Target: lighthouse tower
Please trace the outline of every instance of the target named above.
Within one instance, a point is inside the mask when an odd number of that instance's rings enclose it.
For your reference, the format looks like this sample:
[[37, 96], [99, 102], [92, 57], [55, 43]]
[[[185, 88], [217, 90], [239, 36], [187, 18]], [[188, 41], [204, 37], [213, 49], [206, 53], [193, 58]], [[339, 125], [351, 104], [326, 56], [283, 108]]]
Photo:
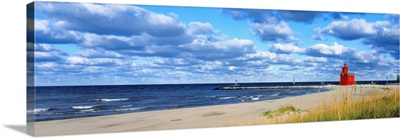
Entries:
[[348, 69], [347, 64], [344, 64], [343, 68], [342, 66], [342, 71], [340, 75], [340, 85], [353, 85], [355, 82], [355, 77], [354, 73], [348, 73]]

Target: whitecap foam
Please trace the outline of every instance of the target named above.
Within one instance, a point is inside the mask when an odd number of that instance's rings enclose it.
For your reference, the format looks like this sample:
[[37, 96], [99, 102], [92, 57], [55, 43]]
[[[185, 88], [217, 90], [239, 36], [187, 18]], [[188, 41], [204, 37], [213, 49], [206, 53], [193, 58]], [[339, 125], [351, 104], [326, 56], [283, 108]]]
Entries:
[[97, 110], [94, 112], [114, 112], [114, 110]]
[[237, 98], [233, 96], [231, 97], [223, 97], [217, 99], [225, 100], [235, 98]]
[[36, 114], [40, 112], [44, 112], [49, 110], [51, 108], [38, 108], [31, 110], [27, 110], [28, 113], [32, 113]]
[[130, 98], [120, 98], [116, 99], [96, 99], [96, 101], [105, 102], [109, 102], [122, 101], [128, 100]]
[[257, 97], [253, 97], [255, 98], [251, 98], [251, 100], [256, 101], [260, 99]]
[[95, 107], [93, 106], [72, 106], [73, 109], [79, 109], [80, 110], [85, 109], [89, 109]]
[[276, 94], [272, 94], [269, 96], [277, 96], [281, 93], [274, 93]]
[[122, 108], [132, 107], [134, 105], [122, 105], [124, 106], [119, 106]]
[[95, 112], [95, 110], [93, 109], [87, 109], [85, 110], [80, 110], [80, 112], [85, 112], [83, 113], [90, 112]]
[[33, 110], [35, 111], [33, 112], [42, 112], [47, 111], [51, 108], [38, 108]]
[[143, 109], [145, 108], [139, 107], [137, 108], [130, 108], [120, 109], [116, 109], [116, 111], [131, 111]]

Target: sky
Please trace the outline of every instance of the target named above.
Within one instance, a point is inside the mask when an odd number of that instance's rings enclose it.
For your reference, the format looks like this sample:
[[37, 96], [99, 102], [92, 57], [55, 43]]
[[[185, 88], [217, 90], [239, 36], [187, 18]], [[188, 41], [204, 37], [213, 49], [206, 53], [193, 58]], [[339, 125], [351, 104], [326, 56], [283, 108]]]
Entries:
[[350, 72], [355, 73], [356, 81], [396, 79], [396, 75], [400, 74], [399, 67], [399, 39], [400, 35], [399, 20], [399, 15], [389, 14], [302, 11], [254, 9], [212, 8], [103, 4], [77, 3], [35, 2], [34, 17], [27, 20], [34, 20], [34, 28], [27, 27], [28, 32], [35, 32], [34, 40], [28, 40], [27, 47], [28, 56], [31, 52], [34, 57], [28, 57], [28, 66], [34, 69], [34, 79], [37, 86], [92, 85], [153, 84], [222, 83], [245, 82], [290, 82], [294, 79], [299, 82], [320, 81], [339, 81], [342, 64], [347, 63]]

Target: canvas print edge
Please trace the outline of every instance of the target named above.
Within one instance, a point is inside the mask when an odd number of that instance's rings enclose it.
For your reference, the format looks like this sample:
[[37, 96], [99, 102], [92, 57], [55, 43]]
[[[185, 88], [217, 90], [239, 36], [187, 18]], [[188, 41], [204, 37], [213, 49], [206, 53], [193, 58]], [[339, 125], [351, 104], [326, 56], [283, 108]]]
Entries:
[[[34, 109], [34, 108], [30, 108], [28, 104], [28, 109]], [[30, 91], [30, 89], [28, 88], [28, 91]], [[223, 89], [223, 87], [221, 87]], [[32, 91], [33, 89], [31, 90]], [[33, 80], [32, 81], [33, 82]], [[34, 86], [32, 85], [32, 86]], [[30, 116], [28, 115], [28, 116]], [[28, 23], [29, 24], [29, 23]], [[28, 56], [29, 56], [29, 55]], [[29, 83], [28, 84], [29, 84]], [[29, 86], [29, 85], [28, 85]], [[229, 88], [230, 89], [230, 88]], [[29, 97], [29, 96], [28, 97]], [[28, 122], [29, 122], [29, 121]]]

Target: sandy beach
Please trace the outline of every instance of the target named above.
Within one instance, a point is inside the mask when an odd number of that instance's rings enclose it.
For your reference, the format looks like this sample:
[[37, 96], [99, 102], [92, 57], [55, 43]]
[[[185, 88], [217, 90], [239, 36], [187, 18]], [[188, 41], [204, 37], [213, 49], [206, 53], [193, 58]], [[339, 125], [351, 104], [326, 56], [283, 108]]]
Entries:
[[[291, 105], [302, 110], [308, 110], [322, 105], [323, 101], [330, 102], [333, 97], [339, 97], [340, 93], [348, 91], [349, 93], [355, 86], [332, 86], [330, 91], [293, 97], [289, 97], [280, 99], [247, 103], [223, 105], [181, 109], [154, 111], [103, 116], [49, 121], [43, 121], [34, 123], [34, 129], [35, 136], [48, 136], [61, 135], [84, 134], [100, 133], [121, 132], [160, 130], [196, 128], [217, 127], [222, 127], [240, 122], [257, 119], [263, 117], [262, 113], [266, 111], [272, 111], [286, 105]], [[387, 85], [385, 86], [371, 85], [356, 86], [356, 92], [351, 96], [356, 97], [361, 97], [370, 95], [372, 91], [385, 92], [384, 87], [398, 87], [398, 85]]]

